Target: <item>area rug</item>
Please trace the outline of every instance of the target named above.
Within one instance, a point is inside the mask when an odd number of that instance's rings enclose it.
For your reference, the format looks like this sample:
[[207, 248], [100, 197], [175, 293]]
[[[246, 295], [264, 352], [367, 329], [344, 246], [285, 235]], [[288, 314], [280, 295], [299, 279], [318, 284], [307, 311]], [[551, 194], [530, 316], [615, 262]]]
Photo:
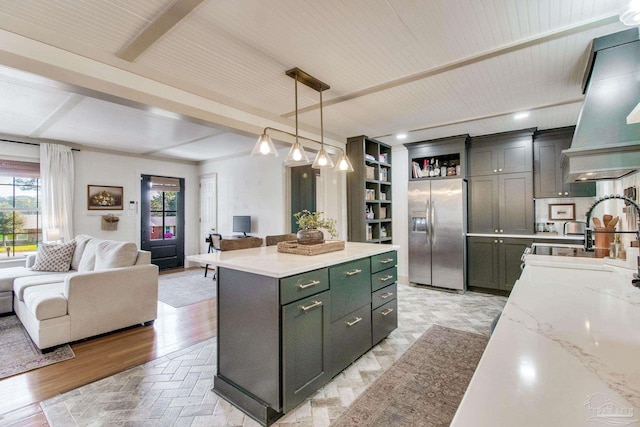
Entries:
[[486, 346], [488, 338], [481, 335], [434, 325], [422, 335], [406, 353], [388, 370], [360, 395], [354, 402], [335, 422], [331, 427], [363, 426], [449, 426]]
[[35, 345], [31, 340], [18, 318], [14, 315], [0, 317], [0, 379], [66, 360], [76, 357], [69, 345], [62, 345], [47, 353], [43, 354]]
[[216, 281], [212, 279], [213, 271], [209, 271], [208, 277], [204, 277], [204, 269], [200, 268], [192, 268], [176, 272], [161, 274], [159, 277], [159, 287], [158, 300], [171, 306], [177, 308], [193, 304], [199, 302], [216, 298], [217, 292]]

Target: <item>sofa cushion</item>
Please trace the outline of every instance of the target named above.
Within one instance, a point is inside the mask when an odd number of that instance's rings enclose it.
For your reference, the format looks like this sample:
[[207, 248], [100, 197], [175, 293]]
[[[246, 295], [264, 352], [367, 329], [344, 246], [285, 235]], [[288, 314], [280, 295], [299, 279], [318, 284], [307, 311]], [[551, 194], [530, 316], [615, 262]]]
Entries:
[[64, 316], [67, 314], [67, 301], [64, 295], [64, 282], [59, 282], [26, 288], [24, 292], [24, 303], [28, 310], [40, 321], [57, 317]]
[[130, 242], [123, 242], [109, 241], [105, 240], [98, 243], [96, 250], [95, 265], [94, 270], [98, 271], [113, 268], [129, 267], [135, 264], [137, 256], [137, 244]]
[[60, 282], [65, 280], [66, 276], [71, 273], [64, 273], [60, 272], [58, 273], [53, 273], [16, 278], [13, 285], [13, 290], [16, 297], [19, 301], [24, 301], [24, 293], [27, 288], [50, 284]]
[[76, 244], [71, 264], [71, 270], [78, 270], [82, 256], [88, 242], [94, 238], [88, 235], [79, 235], [75, 237]]
[[13, 291], [14, 287], [14, 282], [17, 278], [38, 276], [52, 274], [49, 272], [37, 271], [33, 271], [24, 267], [11, 267], [9, 268], [4, 268], [0, 269], [0, 292], [5, 291]]
[[41, 271], [60, 272], [69, 271], [76, 243], [75, 240], [59, 244], [42, 244], [38, 247], [35, 264], [30, 269], [34, 271]]
[[95, 264], [96, 248], [97, 250], [98, 243], [103, 240], [94, 238], [86, 243], [85, 247], [78, 265], [78, 272], [89, 272], [94, 270]]

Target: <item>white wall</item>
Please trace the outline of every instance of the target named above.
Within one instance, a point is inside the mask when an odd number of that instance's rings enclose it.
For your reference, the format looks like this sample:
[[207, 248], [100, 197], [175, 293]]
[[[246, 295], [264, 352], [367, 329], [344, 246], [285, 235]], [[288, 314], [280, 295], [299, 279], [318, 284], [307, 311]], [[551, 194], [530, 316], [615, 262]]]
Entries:
[[[283, 163], [289, 150], [280, 150], [278, 158], [245, 156], [229, 159], [206, 162], [200, 165], [199, 176], [216, 173], [218, 182], [217, 231], [223, 235], [232, 235], [232, 216], [237, 215], [252, 215], [252, 234], [261, 237], [289, 232], [290, 224], [288, 209], [288, 178], [287, 169]], [[339, 239], [347, 239], [346, 190], [346, 177], [341, 173], [323, 170], [317, 184], [317, 210], [325, 212], [325, 217], [336, 219], [338, 224]]]
[[392, 151], [392, 221], [393, 244], [400, 246], [398, 253], [398, 278], [400, 283], [409, 283], [408, 278], [408, 200], [407, 196], [408, 186], [408, 150], [403, 146], [393, 146]]
[[[87, 234], [106, 239], [135, 242], [140, 246], [140, 215], [139, 211], [140, 193], [140, 175], [145, 174], [185, 178], [185, 255], [199, 253], [199, 187], [198, 169], [196, 165], [102, 153], [83, 150], [73, 152], [75, 173], [73, 222], [74, 226], [73, 234]], [[123, 186], [124, 195], [124, 211], [88, 211], [87, 206], [87, 188], [89, 184], [96, 185]], [[1, 142], [0, 148], [3, 158], [39, 162], [39, 146]], [[101, 231], [101, 215], [111, 213], [119, 215], [118, 231]], [[128, 208], [129, 201], [138, 201], [138, 212], [130, 216]]]

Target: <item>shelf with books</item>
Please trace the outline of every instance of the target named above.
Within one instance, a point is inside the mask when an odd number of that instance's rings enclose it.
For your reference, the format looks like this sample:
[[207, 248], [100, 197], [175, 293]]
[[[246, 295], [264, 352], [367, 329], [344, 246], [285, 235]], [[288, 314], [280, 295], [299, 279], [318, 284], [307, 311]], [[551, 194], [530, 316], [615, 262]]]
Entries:
[[354, 172], [347, 175], [347, 195], [349, 226], [348, 240], [358, 242], [388, 243], [392, 241], [391, 226], [391, 212], [392, 208], [391, 195], [392, 185], [391, 181], [392, 171], [391, 147], [380, 142], [364, 136], [348, 138], [347, 147], [347, 154], [352, 161], [354, 168]]

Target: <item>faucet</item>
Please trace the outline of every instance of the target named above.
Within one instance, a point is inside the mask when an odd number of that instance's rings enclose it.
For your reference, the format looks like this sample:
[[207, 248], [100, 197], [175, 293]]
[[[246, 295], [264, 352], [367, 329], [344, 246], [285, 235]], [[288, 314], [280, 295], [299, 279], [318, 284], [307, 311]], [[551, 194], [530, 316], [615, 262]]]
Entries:
[[[585, 229], [585, 240], [584, 247], [585, 251], [593, 251], [592, 240], [594, 233], [636, 233], [636, 240], [640, 241], [640, 205], [633, 199], [617, 194], [612, 194], [610, 195], [606, 195], [595, 201], [586, 213], [586, 220], [587, 226]], [[598, 204], [611, 199], [617, 199], [624, 200], [634, 207], [638, 215], [638, 229], [635, 231], [595, 231], [590, 228], [590, 221], [593, 210]], [[640, 272], [640, 256], [639, 259], [638, 271]]]

